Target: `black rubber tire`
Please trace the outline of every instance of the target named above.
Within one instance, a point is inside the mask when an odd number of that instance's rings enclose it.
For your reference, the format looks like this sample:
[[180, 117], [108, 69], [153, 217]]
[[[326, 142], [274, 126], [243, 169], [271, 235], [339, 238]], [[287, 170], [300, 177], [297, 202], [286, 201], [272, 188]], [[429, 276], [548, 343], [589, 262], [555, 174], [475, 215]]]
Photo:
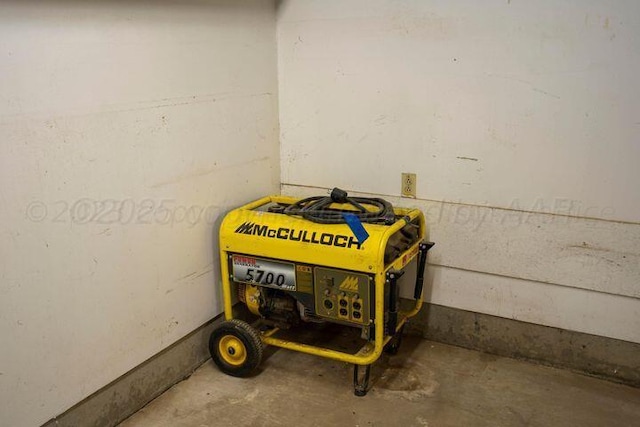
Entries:
[[[253, 373], [260, 364], [263, 356], [263, 344], [258, 331], [246, 322], [236, 319], [223, 322], [215, 328], [211, 334], [209, 342], [209, 351], [214, 362], [223, 373], [237, 377], [246, 377]], [[220, 340], [230, 336], [235, 337], [244, 345], [244, 349], [246, 353], [246, 358], [238, 364], [232, 364], [225, 361], [225, 356], [220, 353]]]

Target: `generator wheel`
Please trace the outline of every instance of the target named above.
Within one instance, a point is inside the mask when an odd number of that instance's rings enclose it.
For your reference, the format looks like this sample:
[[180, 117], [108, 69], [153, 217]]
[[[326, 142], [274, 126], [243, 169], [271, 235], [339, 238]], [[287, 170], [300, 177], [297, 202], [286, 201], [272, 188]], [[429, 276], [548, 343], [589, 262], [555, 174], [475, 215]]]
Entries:
[[214, 362], [222, 372], [229, 375], [239, 377], [245, 377], [249, 375], [258, 367], [261, 362], [263, 351], [263, 344], [260, 338], [258, 331], [246, 322], [237, 319], [233, 319], [224, 322], [214, 329], [210, 337], [209, 344], [209, 351]]

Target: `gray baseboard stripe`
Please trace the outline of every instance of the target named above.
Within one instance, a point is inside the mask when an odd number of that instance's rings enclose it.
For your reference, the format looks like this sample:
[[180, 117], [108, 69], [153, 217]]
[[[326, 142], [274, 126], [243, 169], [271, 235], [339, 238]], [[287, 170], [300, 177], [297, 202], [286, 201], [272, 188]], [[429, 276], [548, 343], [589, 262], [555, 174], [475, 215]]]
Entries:
[[[419, 334], [427, 339], [503, 356], [516, 358], [568, 369], [639, 387], [640, 381], [640, 344], [554, 328], [426, 303], [420, 314], [407, 326], [407, 333]], [[143, 407], [173, 385], [189, 376], [203, 363], [209, 359], [208, 338], [215, 324], [222, 320], [220, 316], [212, 320], [79, 403], [59, 416], [45, 423], [44, 427], [89, 425], [99, 427], [110, 427], [116, 425]]]
[[532, 361], [543, 364], [572, 370], [578, 372], [633, 386], [640, 387], [640, 344], [599, 336], [529, 323], [437, 305], [427, 304], [411, 324], [411, 332], [420, 334], [426, 339], [481, 351], [497, 355]]
[[173, 385], [189, 376], [202, 364], [210, 358], [208, 347], [208, 339], [215, 324], [222, 320], [222, 316], [218, 316], [200, 327], [171, 346], [141, 364], [55, 418], [45, 423], [43, 427], [66, 426], [84, 426], [107, 427], [116, 425], [146, 405]]

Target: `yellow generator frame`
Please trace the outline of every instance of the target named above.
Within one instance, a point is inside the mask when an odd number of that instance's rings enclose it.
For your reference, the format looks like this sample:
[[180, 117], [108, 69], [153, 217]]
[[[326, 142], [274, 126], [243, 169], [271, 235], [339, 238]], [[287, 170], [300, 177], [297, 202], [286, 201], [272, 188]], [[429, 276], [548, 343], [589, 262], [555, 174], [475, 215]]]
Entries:
[[[255, 257], [293, 264], [298, 270], [321, 267], [367, 275], [373, 283], [372, 307], [368, 326], [373, 329], [373, 337], [355, 354], [274, 337], [277, 327], [258, 332], [261, 343], [348, 363], [354, 364], [354, 383], [356, 395], [365, 395], [368, 387], [369, 368], [381, 355], [385, 347], [402, 329], [407, 320], [418, 313], [423, 303], [422, 297], [423, 277], [427, 253], [433, 244], [424, 241], [426, 227], [424, 215], [420, 210], [394, 207], [395, 219], [391, 224], [362, 224], [369, 236], [361, 245], [348, 224], [323, 224], [310, 221], [301, 217], [272, 212], [263, 208], [268, 205], [291, 205], [300, 199], [283, 196], [268, 196], [247, 204], [229, 212], [222, 222], [220, 229], [220, 260], [225, 319], [231, 322], [234, 318], [233, 308], [235, 282], [231, 265], [233, 257], [246, 256]], [[418, 269], [414, 293], [415, 301], [412, 308], [401, 312], [398, 308], [396, 281], [402, 274], [405, 267], [418, 256]], [[415, 242], [391, 260], [385, 261], [385, 252], [390, 239], [409, 223], [419, 228], [419, 235]], [[223, 355], [229, 364], [242, 363], [246, 350], [240, 342], [223, 341], [219, 338], [211, 352], [232, 352]], [[358, 365], [365, 368], [364, 380], [360, 379]], [[257, 315], [257, 308], [247, 301], [250, 310]]]

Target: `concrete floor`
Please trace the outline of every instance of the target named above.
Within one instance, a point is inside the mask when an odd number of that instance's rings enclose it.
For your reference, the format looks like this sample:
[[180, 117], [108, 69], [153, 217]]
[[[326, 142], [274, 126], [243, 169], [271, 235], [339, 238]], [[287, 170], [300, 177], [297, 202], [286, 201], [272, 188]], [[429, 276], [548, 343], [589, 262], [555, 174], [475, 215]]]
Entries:
[[640, 389], [633, 388], [561, 370], [494, 356], [407, 336], [397, 356], [383, 356], [372, 369], [372, 388], [366, 397], [354, 397], [352, 390], [352, 366], [285, 350], [268, 351], [259, 375], [246, 379], [233, 378], [220, 373], [211, 361], [206, 362], [188, 379], [176, 385], [124, 422], [122, 427], [201, 426], [473, 426], [640, 426]]

